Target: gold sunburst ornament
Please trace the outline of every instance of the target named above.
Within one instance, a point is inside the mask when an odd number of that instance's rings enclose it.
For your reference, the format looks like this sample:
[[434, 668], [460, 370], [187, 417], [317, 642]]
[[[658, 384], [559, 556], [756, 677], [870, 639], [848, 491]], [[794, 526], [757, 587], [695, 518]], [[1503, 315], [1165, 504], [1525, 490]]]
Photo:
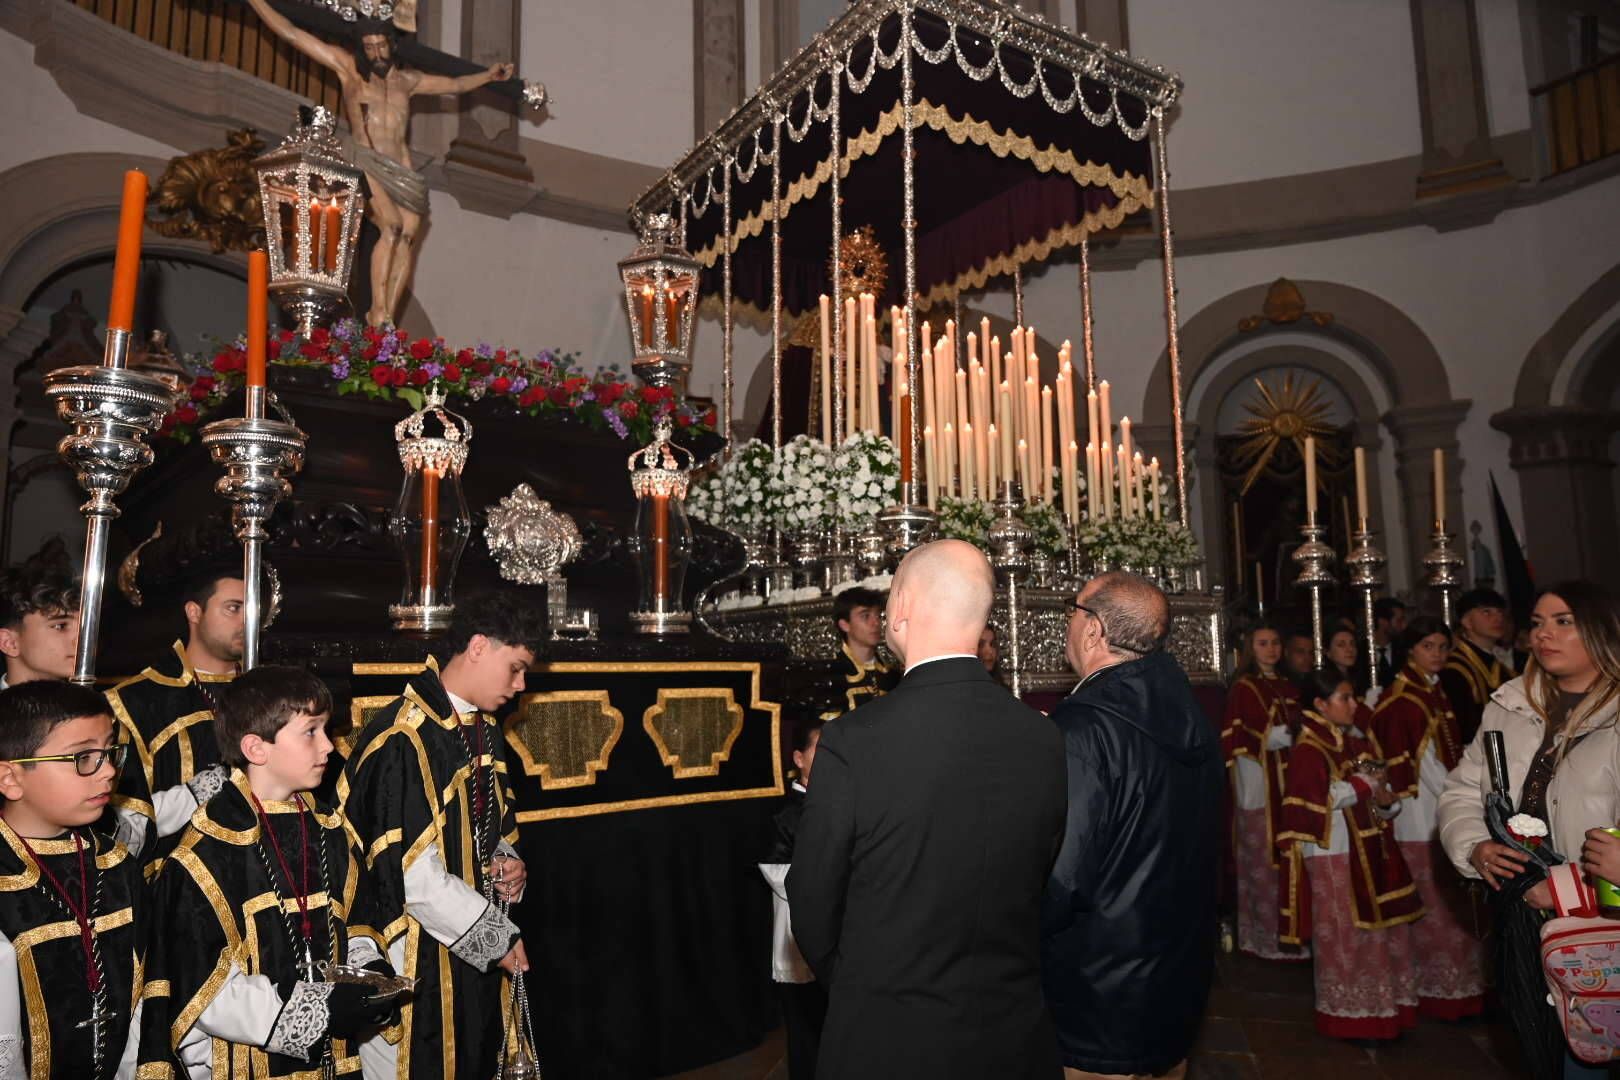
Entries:
[[1280, 391], [1255, 378], [1259, 399], [1245, 402], [1244, 407], [1254, 418], [1243, 422], [1238, 428], [1243, 440], [1234, 453], [1234, 463], [1239, 467], [1249, 466], [1240, 493], [1245, 495], [1284, 442], [1292, 442], [1302, 455], [1305, 437], [1315, 437], [1318, 458], [1328, 469], [1342, 465], [1342, 453], [1326, 438], [1335, 432], [1327, 421], [1332, 405], [1322, 393], [1320, 380], [1313, 380], [1308, 386], [1296, 387], [1292, 373], [1285, 375]]
[[885, 292], [888, 268], [888, 260], [883, 248], [876, 242], [874, 227], [868, 224], [847, 234], [840, 242], [837, 271], [842, 295], [847, 297], [869, 292], [881, 299]]

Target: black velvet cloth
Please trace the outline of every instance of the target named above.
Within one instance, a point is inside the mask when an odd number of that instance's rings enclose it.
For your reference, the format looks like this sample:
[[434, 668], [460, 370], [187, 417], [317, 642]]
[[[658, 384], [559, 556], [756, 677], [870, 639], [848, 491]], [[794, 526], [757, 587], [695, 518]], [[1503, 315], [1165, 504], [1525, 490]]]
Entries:
[[[138, 675], [120, 684], [105, 694], [119, 725], [119, 739], [132, 745], [101, 827], [109, 831], [117, 826], [111, 808], [129, 809], [153, 819], [152, 795], [190, 781], [199, 771], [221, 763], [213, 722], [217, 694], [229, 680], [228, 676], [198, 675], [186, 660], [183, 643], [176, 641], [170, 651]], [[178, 833], [159, 839], [151, 826], [141, 852], [141, 864], [148, 866], [168, 855], [178, 842]]]
[[[1110, 188], [1080, 184], [1065, 174], [1039, 172], [1033, 163], [920, 126], [914, 131], [918, 291], [923, 294], [981, 264], [1119, 201]], [[1071, 152], [1079, 163], [1108, 166], [1116, 176], [1135, 175], [1151, 184], [1150, 139], [1130, 140], [1116, 124], [1092, 125], [1078, 106], [1061, 115], [1046, 105], [1037, 89], [1030, 98], [1015, 98], [995, 75], [976, 83], [950, 58], [937, 66], [913, 57], [915, 101], [945, 107], [955, 120], [972, 119], [1032, 140], [1036, 147]], [[891, 261], [889, 286], [879, 306], [900, 302], [904, 285], [901, 272], [902, 132], [896, 131], [872, 154], [853, 162], [841, 183], [843, 231], [870, 224]], [[820, 292], [830, 292], [828, 257], [831, 233], [830, 184], [823, 184], [814, 198], [793, 204], [782, 224], [782, 294], [790, 314], [812, 309]], [[900, 65], [876, 71], [864, 93], [856, 95], [841, 81], [841, 129], [847, 138], [876, 129], [879, 117], [900, 102]], [[771, 239], [769, 227], [739, 244], [732, 261], [736, 298], [768, 311], [772, 294]], [[784, 192], [830, 155], [829, 125], [815, 123], [800, 143], [783, 134], [781, 182]], [[732, 180], [733, 220], [738, 222], [770, 204], [772, 170], [761, 165], [747, 183]], [[715, 242], [721, 225], [717, 174], [714, 207], [687, 224], [690, 249], [699, 252]], [[924, 48], [938, 49], [949, 31], [936, 16], [918, 11], [917, 26]], [[970, 63], [979, 67], [991, 61], [990, 44], [965, 28], [957, 34]], [[1008, 45], [1000, 53], [1012, 79], [1025, 83], [1034, 71], [1029, 56]], [[1048, 88], [1060, 100], [1073, 92], [1073, 75], [1053, 63], [1042, 67]], [[1123, 91], [1116, 96], [1127, 123], [1135, 128], [1147, 122], [1148, 105]], [[1111, 107], [1108, 87], [1082, 78], [1082, 93], [1094, 112]], [[896, 49], [900, 25], [897, 14], [886, 21], [879, 34], [886, 56]], [[869, 70], [870, 41], [857, 46], [851, 68], [857, 81]], [[795, 128], [801, 125], [811, 103], [803, 92], [787, 108]], [[719, 261], [705, 273], [704, 291], [720, 294]], [[826, 75], [813, 88], [817, 104], [825, 108], [831, 89]], [[738, 150], [740, 165], [748, 166], [754, 141], [747, 139]], [[768, 125], [759, 138], [768, 152], [774, 134]], [[697, 182], [696, 197], [705, 199], [705, 181]]]
[[[169, 985], [167, 996], [148, 999], [142, 1019], [141, 1063], [153, 1075], [186, 1076], [176, 1055], [180, 1042], [226, 984], [215, 981], [215, 972], [234, 961], [246, 973], [269, 976], [284, 1001], [303, 978], [300, 917], [294, 912], [291, 929], [275, 898], [290, 902], [303, 888], [304, 866], [309, 868], [310, 947], [315, 962], [343, 962], [348, 955], [349, 928], [370, 927], [376, 920], [370, 883], [353, 854], [341, 816], [328, 806], [310, 805], [311, 799], [263, 804], [292, 881], [288, 881], [277, 862], [274, 845], [261, 852], [261, 825], [244, 776], [239, 772], [191, 821], [154, 880], [151, 943], [146, 962], [146, 979]], [[251, 1075], [264, 1078], [306, 1076], [313, 1062], [216, 1041], [215, 1052], [229, 1053], [244, 1076], [249, 1058], [261, 1059]], [[340, 1040], [331, 1048], [340, 1071], [359, 1065], [355, 1047]], [[317, 1064], [324, 1047], [314, 1051]]]
[[[777, 1019], [770, 972], [770, 893], [756, 866], [768, 849], [771, 816], [781, 803], [782, 783], [773, 713], [753, 706], [751, 667], [696, 664], [548, 673], [535, 677], [536, 690], [608, 689], [625, 725], [606, 767], [589, 786], [545, 789], [521, 767], [508, 720], [509, 765], [520, 815], [521, 849], [531, 869], [525, 899], [512, 912], [522, 931], [532, 968], [528, 983], [542, 1068], [550, 1079], [630, 1080], [665, 1075], [731, 1057], [758, 1044]], [[642, 724], [661, 687], [730, 687], [745, 711], [743, 728], [715, 776], [675, 779]], [[549, 810], [580, 814], [534, 820]]]
[[[101, 1068], [95, 1071], [91, 1030], [77, 1026], [91, 1017], [93, 1008], [80, 933], [67, 907], [60, 902], [48, 879], [41, 875], [15, 832], [0, 822], [0, 932], [16, 946], [18, 980], [23, 993], [24, 1062], [34, 1076], [111, 1077], [126, 1046], [134, 1003], [135, 956], [143, 946], [144, 889], [140, 871], [123, 847], [87, 829], [78, 831], [84, 846], [84, 868], [94, 919], [118, 923], [99, 930], [96, 937], [106, 986], [105, 1005], [112, 1018], [105, 1028]], [[28, 844], [78, 905], [82, 903], [79, 857], [71, 834], [51, 841], [30, 839]], [[22, 935], [65, 924], [66, 932], [30, 945]], [[37, 1000], [27, 991], [30, 984], [39, 987]], [[42, 768], [67, 768], [58, 762]]]

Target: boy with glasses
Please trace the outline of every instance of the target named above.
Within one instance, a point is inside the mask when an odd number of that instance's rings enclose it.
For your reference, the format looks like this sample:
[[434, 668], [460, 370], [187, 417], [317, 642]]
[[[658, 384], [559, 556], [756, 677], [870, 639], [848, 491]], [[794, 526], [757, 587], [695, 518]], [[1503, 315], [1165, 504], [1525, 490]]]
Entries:
[[43, 679], [0, 692], [0, 930], [0, 1076], [71, 1076], [93, 1080], [134, 1074], [144, 912], [141, 907], [142, 877], [124, 847], [90, 829], [103, 815], [127, 748], [117, 742], [105, 699], [90, 689]]

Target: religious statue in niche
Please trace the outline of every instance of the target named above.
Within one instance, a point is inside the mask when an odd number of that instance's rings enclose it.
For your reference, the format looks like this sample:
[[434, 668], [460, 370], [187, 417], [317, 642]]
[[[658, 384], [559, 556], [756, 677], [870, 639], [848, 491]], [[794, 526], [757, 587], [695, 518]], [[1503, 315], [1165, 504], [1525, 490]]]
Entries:
[[247, 1], [270, 31], [338, 76], [342, 94], [342, 108], [352, 136], [352, 158], [365, 174], [371, 191], [365, 210], [380, 234], [370, 262], [371, 304], [365, 319], [371, 326], [392, 325], [417, 258], [415, 246], [430, 205], [425, 178], [411, 166], [408, 143], [410, 100], [413, 96], [463, 94], [515, 77], [515, 66], [506, 62], [492, 64], [483, 72], [453, 78], [405, 67], [396, 61], [397, 31], [394, 24], [366, 18], [356, 20], [349, 50], [329, 43], [298, 27], [263, 0]]

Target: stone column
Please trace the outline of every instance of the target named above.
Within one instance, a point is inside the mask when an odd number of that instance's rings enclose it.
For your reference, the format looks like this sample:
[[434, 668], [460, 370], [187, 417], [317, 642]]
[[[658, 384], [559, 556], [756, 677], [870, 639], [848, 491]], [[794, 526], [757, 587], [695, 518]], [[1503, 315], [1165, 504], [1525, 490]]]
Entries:
[[[448, 188], [462, 206], [470, 210], [509, 219], [538, 196], [534, 175], [521, 150], [518, 106], [486, 89], [464, 96], [457, 133], [442, 166]], [[464, 0], [462, 10], [461, 54], [479, 66], [507, 60], [520, 65], [521, 7], [519, 0]]]
[[1129, 50], [1128, 15], [1128, 0], [1076, 0], [1078, 29], [1093, 40], [1111, 45], [1121, 49]]
[[1394, 438], [1396, 472], [1401, 498], [1402, 519], [1384, 523], [1384, 541], [1386, 552], [1402, 545], [1407, 555], [1408, 579], [1403, 582], [1391, 577], [1389, 588], [1392, 593], [1405, 587], [1419, 598], [1420, 606], [1428, 607], [1423, 584], [1422, 556], [1430, 549], [1433, 526], [1433, 449], [1444, 449], [1446, 459], [1448, 527], [1457, 535], [1457, 548], [1466, 555], [1466, 534], [1462, 514], [1462, 474], [1465, 464], [1459, 449], [1458, 430], [1472, 404], [1470, 400], [1456, 400], [1439, 404], [1397, 407], [1384, 415], [1382, 422]]
[[1410, 0], [1423, 146], [1423, 165], [1417, 181], [1417, 193], [1420, 198], [1495, 187], [1513, 182], [1491, 141], [1475, 0]]
[[18, 401], [18, 377], [21, 369], [48, 336], [45, 328], [26, 319], [23, 310], [0, 306], [0, 510], [6, 507], [12, 463], [12, 436], [22, 416]]
[[1601, 581], [1615, 581], [1620, 541], [1612, 473], [1611, 439], [1620, 426], [1620, 412], [1577, 405], [1550, 407], [1516, 407], [1491, 416], [1491, 425], [1511, 437], [1510, 463], [1519, 476], [1527, 558], [1531, 560], [1538, 583], [1547, 584], [1577, 576]]
[[[743, 100], [745, 71], [744, 8], [743, 0], [693, 0], [694, 20], [694, 142], [704, 137], [726, 119]], [[762, 78], [767, 76], [766, 70], [762, 68]]]

